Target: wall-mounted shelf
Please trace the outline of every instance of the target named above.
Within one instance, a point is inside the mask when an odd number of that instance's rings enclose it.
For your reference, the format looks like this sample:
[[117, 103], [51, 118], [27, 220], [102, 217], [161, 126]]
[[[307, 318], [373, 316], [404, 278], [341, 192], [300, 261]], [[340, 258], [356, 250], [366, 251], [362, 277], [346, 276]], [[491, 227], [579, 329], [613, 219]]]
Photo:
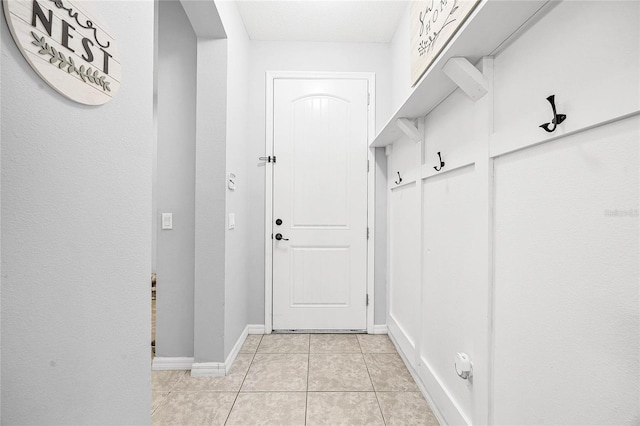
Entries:
[[483, 56], [494, 55], [502, 49], [524, 29], [558, 2], [547, 0], [525, 0], [521, 1], [483, 0], [477, 7], [447, 46], [440, 54], [413, 89], [405, 101], [373, 140], [370, 147], [383, 147], [392, 143], [406, 134], [397, 126], [398, 118], [413, 119], [424, 116], [435, 107], [458, 87], [443, 71], [444, 66], [452, 57], [464, 57], [472, 63], [478, 62]]

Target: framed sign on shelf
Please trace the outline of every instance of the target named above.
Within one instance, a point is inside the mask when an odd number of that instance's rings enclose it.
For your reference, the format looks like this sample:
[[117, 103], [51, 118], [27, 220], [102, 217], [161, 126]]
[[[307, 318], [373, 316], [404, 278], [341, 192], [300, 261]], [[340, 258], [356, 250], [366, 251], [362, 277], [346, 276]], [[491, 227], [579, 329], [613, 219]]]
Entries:
[[411, 75], [411, 83], [414, 87], [434, 60], [456, 33], [480, 1], [481, 0], [420, 0], [412, 2], [410, 11]]

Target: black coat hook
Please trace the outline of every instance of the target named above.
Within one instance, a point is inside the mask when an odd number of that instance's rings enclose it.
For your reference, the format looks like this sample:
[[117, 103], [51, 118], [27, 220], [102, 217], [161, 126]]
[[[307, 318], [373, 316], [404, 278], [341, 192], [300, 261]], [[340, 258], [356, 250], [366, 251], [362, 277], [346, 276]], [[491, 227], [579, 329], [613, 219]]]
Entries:
[[[555, 95], [550, 95], [552, 96], [546, 97], [547, 101], [551, 104], [552, 109], [554, 118], [552, 119], [551, 123], [546, 123], [539, 126], [548, 132], [552, 132], [556, 130], [557, 126], [565, 120], [567, 116], [564, 114], [557, 114], [556, 110], [555, 101]], [[553, 124], [553, 128], [549, 128], [551, 124]]]
[[400, 175], [399, 171], [397, 172], [398, 176], [398, 181], [395, 181], [395, 184], [398, 185], [402, 182], [402, 179]]
[[434, 168], [436, 171], [440, 171], [445, 165], [445, 163], [446, 162], [442, 161], [441, 153], [439, 151], [437, 154], [439, 158], [439, 169], [438, 166], [434, 166]]

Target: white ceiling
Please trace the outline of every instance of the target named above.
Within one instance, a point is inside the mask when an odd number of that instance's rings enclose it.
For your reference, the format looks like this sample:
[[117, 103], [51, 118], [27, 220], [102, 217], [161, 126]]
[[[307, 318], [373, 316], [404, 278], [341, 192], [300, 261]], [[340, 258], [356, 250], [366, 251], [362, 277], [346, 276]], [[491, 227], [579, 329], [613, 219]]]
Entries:
[[402, 0], [340, 0], [238, 0], [237, 5], [251, 40], [286, 41], [351, 42], [387, 43], [392, 40], [395, 30], [409, 2]]

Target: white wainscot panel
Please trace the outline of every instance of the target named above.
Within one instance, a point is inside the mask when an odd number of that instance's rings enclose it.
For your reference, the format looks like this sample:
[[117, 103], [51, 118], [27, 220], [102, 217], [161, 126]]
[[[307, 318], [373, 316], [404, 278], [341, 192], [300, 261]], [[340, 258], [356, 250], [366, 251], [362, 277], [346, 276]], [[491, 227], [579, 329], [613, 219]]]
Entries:
[[[417, 147], [415, 143], [405, 136], [398, 140], [393, 145], [389, 147], [392, 151], [387, 165], [388, 187], [391, 189], [414, 182], [419, 178], [420, 168], [420, 159], [416, 157]], [[396, 182], [399, 182], [398, 173], [399, 171], [402, 180], [399, 186]]]
[[422, 284], [423, 288], [422, 319], [420, 355], [434, 376], [439, 378], [444, 389], [458, 409], [462, 418], [470, 419], [473, 389], [469, 382], [458, 377], [453, 367], [454, 355], [458, 352], [466, 352], [474, 359], [474, 343], [473, 334], [475, 321], [481, 320], [475, 313], [478, 303], [473, 297], [473, 287], [476, 280], [474, 253], [478, 250], [474, 246], [478, 241], [474, 219], [474, 166], [468, 166], [441, 176], [433, 177], [423, 182], [423, 271]]
[[423, 177], [436, 173], [433, 166], [441, 167], [437, 152], [441, 152], [441, 157], [445, 164], [443, 171], [469, 164], [474, 161], [474, 145], [480, 142], [473, 139], [479, 137], [474, 130], [476, 126], [475, 119], [475, 103], [458, 88], [435, 109], [425, 117], [425, 131], [424, 168]]
[[[491, 152], [492, 156], [568, 134], [638, 112], [640, 108], [640, 67], [639, 63], [640, 41], [640, 1], [566, 1], [561, 3], [504, 51], [495, 58], [494, 69], [495, 110]], [[551, 134], [538, 126], [553, 120], [551, 105], [545, 98], [554, 94], [558, 113], [568, 116]]]
[[[390, 315], [395, 323], [402, 331], [407, 338], [410, 346], [414, 346], [416, 340], [420, 314], [419, 313], [420, 289], [419, 284], [419, 257], [420, 237], [417, 233], [419, 216], [416, 200], [416, 191], [417, 185], [413, 183], [393, 190], [390, 195], [390, 282], [389, 297]], [[403, 348], [404, 352], [409, 354], [413, 352], [412, 348]]]
[[639, 252], [638, 194], [639, 190], [638, 149], [640, 118], [633, 117], [552, 143], [541, 145], [499, 158], [495, 164], [495, 231], [494, 420], [498, 424], [638, 424], [639, 302], [638, 298]]

